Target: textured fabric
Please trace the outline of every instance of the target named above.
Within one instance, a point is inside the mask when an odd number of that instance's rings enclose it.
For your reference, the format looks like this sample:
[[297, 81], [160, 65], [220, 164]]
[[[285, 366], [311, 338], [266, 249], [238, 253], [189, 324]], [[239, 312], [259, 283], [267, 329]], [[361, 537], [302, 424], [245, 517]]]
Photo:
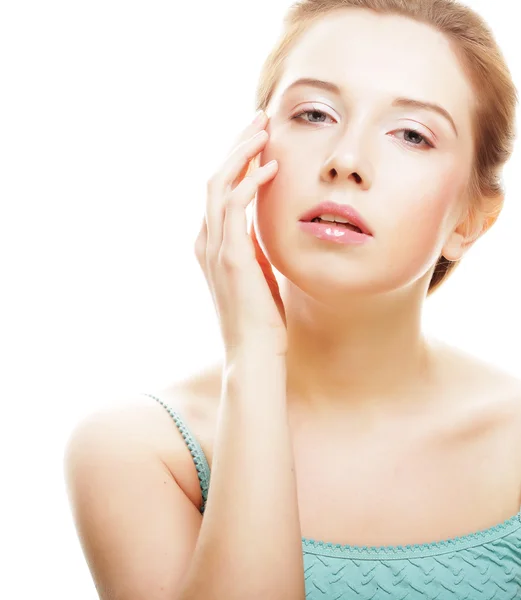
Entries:
[[[521, 511], [497, 526], [440, 542], [406, 546], [365, 547], [334, 544], [302, 538], [306, 596], [306, 600], [521, 600]], [[206, 506], [210, 476], [209, 465], [199, 444], [179, 415], [156, 397], [146, 394], [159, 402], [173, 418], [190, 450], [198, 473], [202, 494], [201, 514]]]

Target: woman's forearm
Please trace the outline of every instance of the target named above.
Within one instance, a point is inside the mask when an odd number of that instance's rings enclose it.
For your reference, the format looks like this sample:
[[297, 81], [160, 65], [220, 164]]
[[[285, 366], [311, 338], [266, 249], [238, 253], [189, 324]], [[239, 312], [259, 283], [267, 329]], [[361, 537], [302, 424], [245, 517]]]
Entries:
[[301, 536], [293, 455], [286, 405], [286, 366], [284, 357], [274, 355], [243, 351], [227, 364], [224, 372], [220, 408], [213, 454], [211, 480], [206, 508], [195, 551], [180, 600], [305, 600]]

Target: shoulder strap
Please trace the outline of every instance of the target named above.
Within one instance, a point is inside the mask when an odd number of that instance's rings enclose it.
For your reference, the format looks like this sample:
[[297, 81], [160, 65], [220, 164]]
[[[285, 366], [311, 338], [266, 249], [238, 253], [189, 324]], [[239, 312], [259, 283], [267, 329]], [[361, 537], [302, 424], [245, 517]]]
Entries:
[[208, 494], [210, 475], [210, 470], [208, 462], [200, 444], [191, 432], [182, 418], [180, 414], [172, 409], [160, 399], [148, 393], [143, 394], [155, 400], [164, 407], [173, 419], [183, 438], [192, 456], [198, 475], [202, 497], [202, 504], [200, 508], [201, 515], [205, 510]]

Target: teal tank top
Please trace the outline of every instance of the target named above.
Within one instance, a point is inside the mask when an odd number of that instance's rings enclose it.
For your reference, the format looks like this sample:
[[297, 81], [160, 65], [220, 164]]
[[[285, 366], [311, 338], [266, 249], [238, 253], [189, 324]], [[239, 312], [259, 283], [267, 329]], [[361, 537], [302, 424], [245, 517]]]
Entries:
[[[442, 541], [415, 545], [374, 547], [342, 545], [302, 538], [306, 600], [521, 600], [521, 509], [516, 515], [495, 526], [463, 536]], [[168, 411], [190, 450], [198, 475], [202, 496], [201, 514], [204, 514], [210, 481], [210, 468], [200, 445], [179, 414], [153, 395], [145, 394], [157, 401]]]

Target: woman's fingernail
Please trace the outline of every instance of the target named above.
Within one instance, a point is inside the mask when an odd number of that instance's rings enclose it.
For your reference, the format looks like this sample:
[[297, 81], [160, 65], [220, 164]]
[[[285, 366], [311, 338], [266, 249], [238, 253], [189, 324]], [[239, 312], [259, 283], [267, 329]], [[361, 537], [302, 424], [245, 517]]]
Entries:
[[261, 108], [256, 114], [253, 123], [256, 124], [260, 124], [262, 121], [265, 115], [264, 111]]

